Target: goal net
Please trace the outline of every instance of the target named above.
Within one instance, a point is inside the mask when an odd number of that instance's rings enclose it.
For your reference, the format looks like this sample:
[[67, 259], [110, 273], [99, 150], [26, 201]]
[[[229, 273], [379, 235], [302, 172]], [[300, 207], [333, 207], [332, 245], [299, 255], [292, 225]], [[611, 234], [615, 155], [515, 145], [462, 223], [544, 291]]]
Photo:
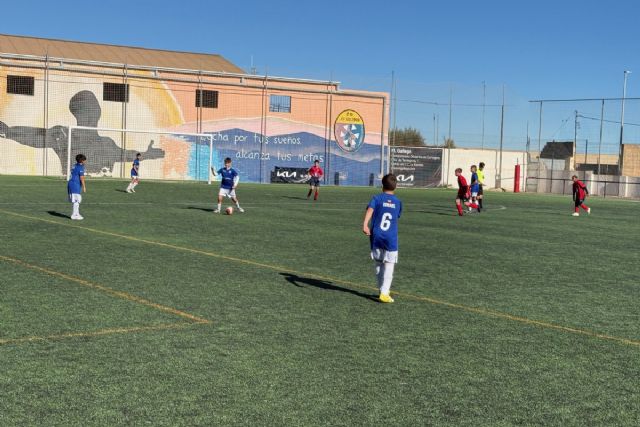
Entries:
[[77, 154], [84, 154], [87, 159], [85, 166], [87, 175], [94, 177], [128, 178], [137, 153], [141, 153], [141, 162], [138, 173], [142, 179], [155, 179], [205, 181], [210, 184], [212, 179], [211, 168], [214, 161], [213, 138], [211, 134], [186, 133], [169, 131], [121, 129], [94, 127], [70, 126], [66, 135], [66, 156], [61, 156], [62, 166], [68, 180]]

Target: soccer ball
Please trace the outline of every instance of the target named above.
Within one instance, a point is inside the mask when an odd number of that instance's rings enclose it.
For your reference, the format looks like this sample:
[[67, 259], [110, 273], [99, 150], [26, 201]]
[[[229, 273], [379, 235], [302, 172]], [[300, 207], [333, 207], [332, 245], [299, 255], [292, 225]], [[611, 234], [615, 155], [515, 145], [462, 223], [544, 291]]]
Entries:
[[235, 212], [234, 211], [233, 207], [230, 206], [225, 209], [225, 214], [230, 215], [231, 215]]

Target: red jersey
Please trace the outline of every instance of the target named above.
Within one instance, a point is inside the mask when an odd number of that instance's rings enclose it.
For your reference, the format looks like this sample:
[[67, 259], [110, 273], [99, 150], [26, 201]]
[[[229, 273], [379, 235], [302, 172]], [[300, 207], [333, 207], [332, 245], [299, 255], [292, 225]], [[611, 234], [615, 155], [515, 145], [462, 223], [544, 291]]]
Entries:
[[323, 175], [323, 171], [321, 167], [315, 165], [311, 167], [308, 172], [311, 176], [312, 177], [317, 178], [321, 178]]
[[580, 200], [584, 200], [588, 191], [586, 187], [580, 180], [577, 180], [573, 182], [573, 191], [574, 199], [576, 198]]
[[467, 182], [463, 175], [459, 175], [457, 178], [459, 188], [458, 191], [458, 195], [463, 196], [464, 196], [468, 193], [469, 187]]

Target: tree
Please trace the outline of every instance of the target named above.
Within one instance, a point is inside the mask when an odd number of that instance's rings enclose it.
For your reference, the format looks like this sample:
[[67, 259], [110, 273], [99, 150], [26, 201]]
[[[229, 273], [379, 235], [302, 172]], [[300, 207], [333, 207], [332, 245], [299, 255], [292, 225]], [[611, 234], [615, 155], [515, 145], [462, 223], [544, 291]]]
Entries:
[[391, 129], [389, 132], [389, 144], [396, 146], [425, 146], [425, 139], [419, 130], [411, 127], [400, 129]]
[[450, 138], [446, 138], [444, 141], [443, 147], [446, 148], [452, 149], [456, 148], [456, 146], [454, 140]]

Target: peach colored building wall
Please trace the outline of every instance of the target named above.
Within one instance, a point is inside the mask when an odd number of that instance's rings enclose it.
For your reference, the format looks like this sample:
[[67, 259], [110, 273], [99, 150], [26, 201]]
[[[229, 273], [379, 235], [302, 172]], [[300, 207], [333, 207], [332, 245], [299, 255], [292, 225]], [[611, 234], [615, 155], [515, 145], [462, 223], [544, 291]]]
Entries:
[[[0, 174], [63, 175], [66, 168], [65, 130], [71, 125], [83, 125], [93, 127], [159, 130], [177, 133], [175, 137], [101, 131], [76, 142], [72, 135], [72, 151], [80, 148], [91, 153], [90, 160], [96, 163], [90, 170], [96, 175], [127, 177], [130, 159], [138, 151], [143, 153], [142, 175], [150, 178], [193, 179], [208, 179], [208, 146], [201, 141], [182, 137], [181, 133], [208, 133], [215, 139], [213, 155], [216, 166], [226, 156], [234, 157], [244, 179], [257, 182], [269, 182], [276, 168], [305, 168], [317, 157], [327, 170], [327, 182], [333, 183], [337, 176], [341, 184], [369, 185], [372, 174], [376, 176], [387, 168], [385, 146], [388, 127], [388, 93], [344, 91], [334, 83], [194, 72], [158, 71], [79, 63], [68, 64], [11, 58], [9, 66], [5, 60], [0, 66]], [[6, 83], [8, 75], [31, 76], [35, 81], [33, 95], [8, 94]], [[104, 83], [129, 84], [128, 103], [105, 100]], [[218, 108], [196, 107], [197, 90], [218, 91]], [[271, 96], [290, 97], [290, 111], [270, 111]]]

